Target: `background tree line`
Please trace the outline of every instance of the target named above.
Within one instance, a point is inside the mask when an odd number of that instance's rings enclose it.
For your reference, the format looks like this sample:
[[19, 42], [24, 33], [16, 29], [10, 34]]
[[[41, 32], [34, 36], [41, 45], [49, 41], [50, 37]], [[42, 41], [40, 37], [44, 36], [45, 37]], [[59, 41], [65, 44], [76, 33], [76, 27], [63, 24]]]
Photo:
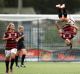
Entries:
[[[80, 0], [22, 0], [22, 3], [23, 7], [33, 7], [35, 9], [36, 13], [45, 14], [52, 14], [57, 13], [56, 10], [56, 9], [55, 5], [59, 3], [65, 3], [66, 5], [66, 7], [69, 13], [75, 13], [80, 10]], [[0, 0], [0, 10], [2, 10], [2, 8], [7, 7], [17, 7], [18, 5], [18, 0]], [[1, 11], [0, 11], [1, 14], [3, 12]]]

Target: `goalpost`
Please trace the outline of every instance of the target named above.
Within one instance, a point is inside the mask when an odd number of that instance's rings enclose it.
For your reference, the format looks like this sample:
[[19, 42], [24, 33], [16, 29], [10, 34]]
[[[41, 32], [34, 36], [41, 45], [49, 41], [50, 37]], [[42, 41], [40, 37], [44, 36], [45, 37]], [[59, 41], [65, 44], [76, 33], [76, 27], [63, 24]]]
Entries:
[[[30, 15], [32, 14], [0, 14], [0, 20], [5, 21], [29, 21], [41, 19], [48, 19], [59, 20], [58, 16], [56, 14], [52, 15], [41, 15], [37, 14], [39, 15], [34, 14]], [[76, 21], [80, 21], [80, 15], [78, 14], [69, 14], [68, 17], [72, 18]]]

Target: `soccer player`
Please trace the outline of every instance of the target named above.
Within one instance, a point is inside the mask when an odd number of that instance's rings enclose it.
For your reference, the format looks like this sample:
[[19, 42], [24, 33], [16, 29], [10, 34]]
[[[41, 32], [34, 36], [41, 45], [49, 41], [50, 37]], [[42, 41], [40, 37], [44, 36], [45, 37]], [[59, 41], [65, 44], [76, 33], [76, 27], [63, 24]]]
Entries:
[[[17, 53], [17, 42], [16, 41], [17, 38], [18, 38], [18, 33], [15, 31], [15, 25], [13, 23], [10, 23], [8, 25], [5, 33], [4, 33], [3, 40], [5, 40], [6, 41], [6, 46], [5, 46], [5, 65], [6, 65], [6, 74], [9, 74], [9, 68], [11, 73], [13, 72], [13, 64], [14, 64], [14, 60], [15, 60], [15, 54]], [[10, 63], [10, 66], [9, 63]], [[11, 62], [11, 63], [10, 62]]]
[[[19, 25], [18, 29], [19, 37], [17, 39], [17, 43], [18, 41], [17, 47], [18, 51], [15, 59], [16, 65], [18, 67], [22, 66], [20, 67], [25, 67], [24, 62], [24, 61], [26, 54], [26, 50], [24, 44], [24, 32], [23, 34], [24, 30], [24, 27], [21, 25]], [[21, 65], [20, 66], [18, 64], [18, 59], [20, 55], [21, 52]]]
[[65, 42], [69, 47], [70, 45], [70, 49], [72, 49], [72, 41], [71, 41], [73, 37], [77, 34], [78, 27], [74, 24], [76, 22], [70, 18], [67, 17], [67, 12], [65, 8], [65, 4], [59, 4], [55, 6], [58, 8], [58, 16], [60, 20], [57, 22], [56, 23], [57, 29], [58, 27], [59, 34], [65, 41]]

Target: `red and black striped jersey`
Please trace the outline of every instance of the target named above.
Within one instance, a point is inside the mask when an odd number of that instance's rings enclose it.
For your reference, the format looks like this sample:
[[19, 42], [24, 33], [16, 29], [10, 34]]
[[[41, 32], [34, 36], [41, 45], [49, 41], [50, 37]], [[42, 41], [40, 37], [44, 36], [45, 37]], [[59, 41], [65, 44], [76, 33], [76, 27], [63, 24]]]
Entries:
[[8, 39], [7, 39], [6, 44], [6, 50], [10, 50], [10, 49], [18, 47], [17, 46], [17, 44], [16, 39], [17, 39], [19, 35], [18, 36], [18, 32], [12, 32], [14, 33], [9, 32], [5, 32], [5, 33], [4, 37], [7, 38], [10, 38]]
[[71, 39], [77, 34], [77, 30], [74, 31], [74, 29], [77, 29], [74, 27], [69, 25], [63, 28], [62, 36], [60, 36], [64, 39]]

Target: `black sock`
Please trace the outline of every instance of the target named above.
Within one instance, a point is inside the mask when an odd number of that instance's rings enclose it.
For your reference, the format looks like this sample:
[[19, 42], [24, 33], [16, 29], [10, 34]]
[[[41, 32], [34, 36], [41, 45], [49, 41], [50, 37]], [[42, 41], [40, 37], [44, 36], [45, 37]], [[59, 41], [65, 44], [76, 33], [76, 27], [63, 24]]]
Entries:
[[67, 17], [67, 12], [65, 8], [63, 8], [63, 14], [66, 19]]
[[22, 55], [21, 61], [21, 65], [25, 65], [24, 64], [25, 55]]
[[9, 61], [7, 60], [5, 60], [6, 68], [6, 73], [10, 72], [9, 71]]
[[14, 61], [14, 59], [11, 59], [11, 63], [10, 68], [11, 72], [12, 72]]
[[59, 7], [58, 12], [58, 17], [61, 18], [62, 18], [62, 11]]
[[70, 49], [72, 49], [72, 43], [70, 43]]
[[16, 66], [18, 66], [18, 57], [20, 56], [16, 56], [15, 59]]

